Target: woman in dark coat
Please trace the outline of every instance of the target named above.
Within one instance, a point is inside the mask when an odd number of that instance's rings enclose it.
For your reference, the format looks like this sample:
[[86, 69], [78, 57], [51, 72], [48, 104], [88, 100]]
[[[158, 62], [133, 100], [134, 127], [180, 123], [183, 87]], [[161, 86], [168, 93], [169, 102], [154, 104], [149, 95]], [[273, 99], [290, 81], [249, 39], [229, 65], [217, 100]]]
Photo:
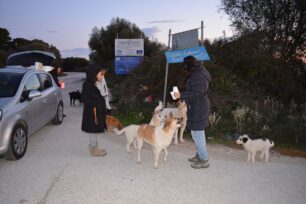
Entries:
[[192, 161], [191, 167], [196, 168], [205, 168], [209, 167], [208, 158], [208, 154], [206, 149], [206, 145], [205, 130], [208, 126], [208, 121], [210, 110], [210, 102], [208, 97], [208, 93], [209, 83], [211, 81], [211, 77], [208, 71], [198, 63], [196, 59], [192, 56], [184, 57], [184, 63], [183, 61], [184, 68], [187, 74], [186, 88], [186, 92], [179, 93], [179, 92], [174, 93], [176, 98], [180, 98], [186, 102], [187, 106], [187, 128], [191, 131], [192, 137], [196, 145], [197, 149], [197, 153], [195, 157], [188, 159], [191, 163]]
[[90, 139], [89, 150], [92, 156], [104, 156], [107, 154], [105, 150], [99, 148], [98, 141], [98, 136], [105, 131], [106, 104], [104, 98], [100, 93], [100, 92], [96, 86], [96, 82], [102, 80], [104, 76], [106, 70], [96, 65], [89, 65], [87, 69], [86, 76], [86, 80], [83, 84], [82, 93], [82, 100], [84, 104], [81, 130], [85, 132], [90, 134]]

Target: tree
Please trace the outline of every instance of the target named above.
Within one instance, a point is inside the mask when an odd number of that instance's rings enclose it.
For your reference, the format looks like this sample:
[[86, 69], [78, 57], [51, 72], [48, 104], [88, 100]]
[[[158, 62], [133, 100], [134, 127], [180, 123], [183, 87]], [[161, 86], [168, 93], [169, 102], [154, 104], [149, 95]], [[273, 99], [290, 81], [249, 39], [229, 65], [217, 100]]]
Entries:
[[276, 57], [288, 60], [298, 57], [306, 57], [305, 49], [306, 47], [306, 29], [305, 0], [229, 0], [222, 0], [222, 5], [221, 9], [230, 16], [234, 26], [240, 35], [241, 34], [255, 31], [265, 33], [261, 46], [267, 49]]
[[0, 49], [5, 49], [7, 48], [9, 43], [11, 40], [10, 34], [7, 29], [3, 28], [0, 28]]
[[67, 57], [69, 58], [64, 58], [63, 61], [62, 66], [64, 71], [82, 71], [82, 68], [86, 67], [88, 64], [88, 60], [84, 58], [72, 57]]

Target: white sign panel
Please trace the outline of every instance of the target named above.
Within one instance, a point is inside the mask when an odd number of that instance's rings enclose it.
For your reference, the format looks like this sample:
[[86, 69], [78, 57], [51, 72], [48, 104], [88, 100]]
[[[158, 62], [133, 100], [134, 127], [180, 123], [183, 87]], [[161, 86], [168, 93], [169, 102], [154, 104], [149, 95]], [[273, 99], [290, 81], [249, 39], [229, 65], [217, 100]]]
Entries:
[[178, 33], [172, 35], [172, 50], [177, 50], [184, 49], [188, 48], [195, 47], [199, 46], [198, 31], [198, 29], [193, 29], [195, 30], [186, 31]]
[[115, 39], [115, 56], [144, 56], [144, 40], [142, 39]]

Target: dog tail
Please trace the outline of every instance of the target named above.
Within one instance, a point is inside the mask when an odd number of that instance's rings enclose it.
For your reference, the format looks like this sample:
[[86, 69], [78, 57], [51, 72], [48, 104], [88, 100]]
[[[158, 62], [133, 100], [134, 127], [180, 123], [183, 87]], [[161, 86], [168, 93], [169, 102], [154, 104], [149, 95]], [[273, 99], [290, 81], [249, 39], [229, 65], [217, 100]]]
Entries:
[[120, 135], [124, 133], [125, 132], [125, 128], [124, 128], [120, 130], [119, 130], [116, 128], [113, 129], [113, 130], [116, 135]]
[[274, 147], [275, 143], [271, 140], [270, 141], [270, 147]]

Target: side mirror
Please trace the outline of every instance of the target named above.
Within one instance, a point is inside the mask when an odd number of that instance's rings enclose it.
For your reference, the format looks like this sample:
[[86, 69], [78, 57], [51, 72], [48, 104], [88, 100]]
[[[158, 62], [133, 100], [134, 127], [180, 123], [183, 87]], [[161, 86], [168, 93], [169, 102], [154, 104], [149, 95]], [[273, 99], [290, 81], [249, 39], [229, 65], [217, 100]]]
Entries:
[[40, 97], [42, 95], [41, 92], [40, 92], [36, 90], [31, 90], [28, 94], [27, 100], [28, 98], [28, 100], [32, 100], [34, 98]]

